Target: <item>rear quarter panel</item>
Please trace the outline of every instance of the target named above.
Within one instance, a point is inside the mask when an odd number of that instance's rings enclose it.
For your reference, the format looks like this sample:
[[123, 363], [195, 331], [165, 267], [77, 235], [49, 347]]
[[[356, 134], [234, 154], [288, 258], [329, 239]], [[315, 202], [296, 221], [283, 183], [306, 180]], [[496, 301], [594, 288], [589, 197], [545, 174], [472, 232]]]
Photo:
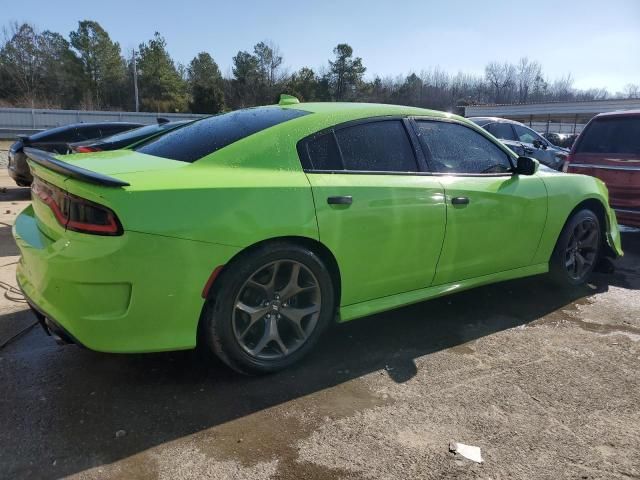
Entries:
[[595, 178], [586, 175], [568, 174], [540, 171], [538, 174], [543, 180], [547, 189], [549, 206], [547, 220], [540, 244], [533, 263], [541, 263], [549, 261], [557, 240], [563, 227], [570, 215], [577, 206], [583, 202], [591, 199], [599, 201], [605, 207], [607, 224], [607, 243], [617, 255], [622, 255], [619, 231], [615, 215], [609, 206], [607, 189], [603, 182]]
[[129, 187], [115, 189], [90, 185], [71, 179], [67, 180], [66, 187], [71, 192], [105, 205], [116, 211], [125, 231], [134, 231], [240, 247], [245, 247], [269, 238], [288, 236], [301, 236], [318, 239], [318, 230], [310, 186], [301, 168], [293, 142], [282, 142], [275, 136], [255, 134], [192, 164], [175, 161], [171, 168], [118, 174], [117, 177], [130, 183]]

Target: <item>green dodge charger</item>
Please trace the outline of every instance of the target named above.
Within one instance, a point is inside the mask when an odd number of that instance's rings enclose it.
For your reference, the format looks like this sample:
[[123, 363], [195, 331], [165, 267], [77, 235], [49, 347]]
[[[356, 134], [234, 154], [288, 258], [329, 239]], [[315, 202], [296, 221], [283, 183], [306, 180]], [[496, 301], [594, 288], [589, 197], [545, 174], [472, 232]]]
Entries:
[[248, 375], [275, 371], [295, 363], [312, 348], [328, 325], [490, 283], [548, 272], [550, 280], [569, 286], [585, 282], [601, 255], [622, 256], [618, 227], [603, 183], [592, 177], [546, 171], [533, 159], [517, 156], [484, 130], [456, 115], [403, 106], [336, 103], [303, 103], [284, 95], [278, 105], [245, 109], [202, 119], [125, 150], [58, 157], [46, 152], [25, 148], [34, 178], [31, 204], [15, 221], [14, 234], [22, 255], [17, 272], [18, 283], [44, 327], [60, 339], [105, 352], [147, 352], [194, 348], [198, 344], [212, 351], [231, 367]]

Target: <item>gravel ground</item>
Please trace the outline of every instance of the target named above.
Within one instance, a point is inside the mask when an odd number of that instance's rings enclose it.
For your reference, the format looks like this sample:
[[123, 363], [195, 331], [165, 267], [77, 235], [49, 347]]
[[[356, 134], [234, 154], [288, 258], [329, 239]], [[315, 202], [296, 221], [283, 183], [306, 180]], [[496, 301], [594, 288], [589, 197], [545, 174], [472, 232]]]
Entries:
[[5, 168], [7, 167], [8, 157], [8, 150], [13, 141], [9, 142], [1, 140], [0, 141], [0, 168], [4, 169]]
[[[543, 276], [498, 284], [377, 315], [334, 328], [301, 366], [264, 378], [242, 378], [192, 352], [140, 355], [108, 355], [56, 344], [36, 326], [0, 350], [0, 478], [282, 479], [455, 478], [510, 479], [640, 479], [640, 294], [640, 233], [629, 231], [622, 236], [626, 257], [615, 262], [615, 274], [596, 274], [590, 287], [568, 292], [549, 287]], [[9, 187], [0, 194], [0, 286], [12, 285], [17, 252], [9, 231], [16, 214], [28, 201], [28, 190], [13, 187], [2, 171], [0, 185]], [[33, 323], [33, 317], [10, 291], [0, 302], [0, 343]], [[484, 463], [479, 465], [448, 452], [451, 440], [481, 447]]]

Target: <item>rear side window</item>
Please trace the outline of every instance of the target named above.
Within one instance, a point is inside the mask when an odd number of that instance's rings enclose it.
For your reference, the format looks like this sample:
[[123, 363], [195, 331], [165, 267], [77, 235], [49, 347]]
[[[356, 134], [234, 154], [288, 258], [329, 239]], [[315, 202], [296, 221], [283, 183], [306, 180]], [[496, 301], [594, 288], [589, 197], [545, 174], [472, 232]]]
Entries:
[[311, 168], [317, 170], [373, 171], [378, 172], [414, 172], [418, 170], [414, 153], [402, 120], [385, 120], [371, 122], [340, 128], [322, 135], [306, 142], [306, 150], [301, 152], [302, 157], [306, 156]]
[[640, 117], [620, 117], [618, 118], [606, 118], [595, 120], [592, 122], [584, 133], [576, 149], [576, 153], [604, 153], [623, 154], [640, 155]]
[[505, 140], [516, 140], [513, 130], [510, 124], [506, 123], [492, 123], [485, 127], [491, 134], [497, 138]]
[[309, 113], [301, 110], [276, 107], [261, 107], [245, 109], [206, 118], [169, 132], [164, 135], [151, 139], [134, 149], [140, 152], [155, 156], [191, 163], [248, 136], [281, 123], [300, 117]]
[[420, 141], [423, 147], [429, 154], [429, 165], [434, 172], [443, 173], [463, 173], [477, 174], [506, 173], [512, 168], [507, 154], [495, 144], [474, 130], [459, 124], [444, 122], [418, 120], [416, 124]]
[[336, 131], [336, 136], [342, 155], [345, 170], [364, 171], [387, 171], [410, 172], [417, 171], [417, 165], [414, 154], [405, 129], [401, 121], [394, 120], [368, 123], [345, 128]]
[[307, 142], [307, 154], [311, 162], [311, 167], [316, 170], [343, 170], [342, 160], [337, 145], [333, 131], [318, 137], [311, 141]]

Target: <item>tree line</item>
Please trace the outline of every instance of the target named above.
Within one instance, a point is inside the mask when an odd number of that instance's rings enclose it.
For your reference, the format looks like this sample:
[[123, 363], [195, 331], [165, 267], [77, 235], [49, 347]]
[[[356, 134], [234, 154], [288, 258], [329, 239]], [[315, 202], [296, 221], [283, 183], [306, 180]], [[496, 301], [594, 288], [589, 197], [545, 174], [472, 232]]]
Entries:
[[490, 103], [519, 103], [549, 101], [596, 100], [615, 97], [636, 98], [640, 96], [640, 85], [629, 84], [622, 92], [611, 93], [605, 89], [576, 90], [571, 74], [552, 81], [545, 76], [541, 64], [524, 57], [514, 64], [509, 62], [492, 62], [486, 65], [484, 75], [463, 73], [451, 74], [436, 67], [404, 75], [368, 78], [362, 58], [355, 56], [352, 47], [345, 43], [336, 45], [326, 65], [316, 69], [305, 67], [292, 72], [286, 67], [282, 53], [277, 45], [267, 41], [258, 42], [251, 51], [240, 51], [233, 57], [230, 75], [224, 75], [209, 52], [200, 52], [186, 66], [173, 60], [168, 52], [166, 41], [160, 33], [139, 45], [138, 49], [125, 55], [120, 46], [97, 21], [83, 20], [67, 37], [48, 30], [42, 32], [29, 23], [13, 23], [4, 28], [4, 38], [0, 44], [0, 106], [43, 108], [131, 110], [135, 109], [134, 78], [137, 82], [141, 111], [211, 113], [276, 102], [280, 93], [292, 94], [304, 101], [354, 101], [401, 104], [452, 111], [463, 105]]

